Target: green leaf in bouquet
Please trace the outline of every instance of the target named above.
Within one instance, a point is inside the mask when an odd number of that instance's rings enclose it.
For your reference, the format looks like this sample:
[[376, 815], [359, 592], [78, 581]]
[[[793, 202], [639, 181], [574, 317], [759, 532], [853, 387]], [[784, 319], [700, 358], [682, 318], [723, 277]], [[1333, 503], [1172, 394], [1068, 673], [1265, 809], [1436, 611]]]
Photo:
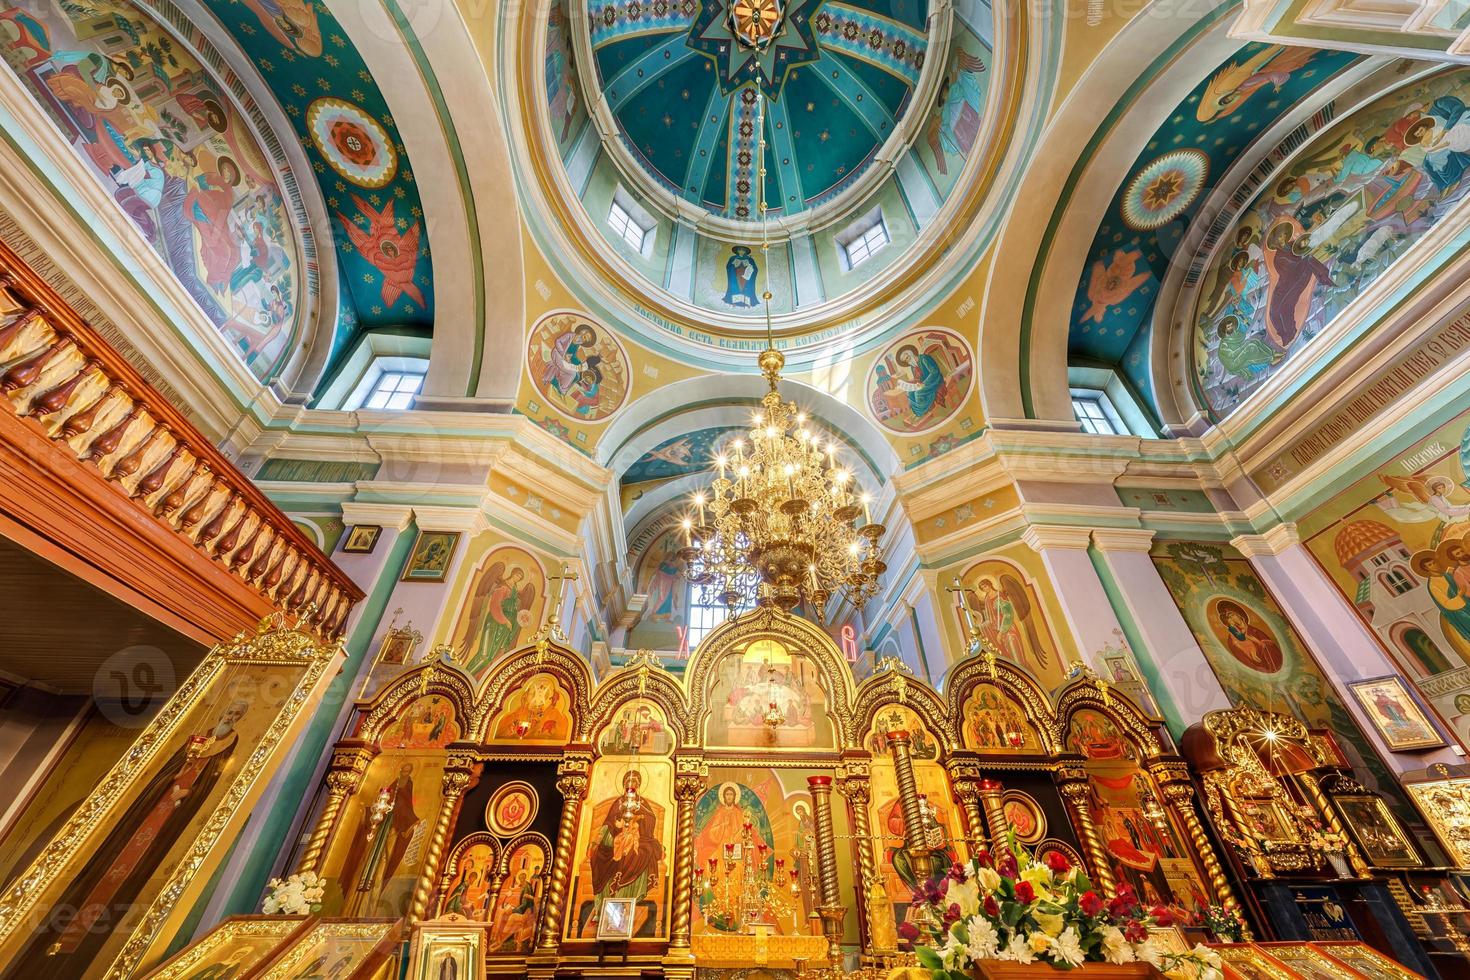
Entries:
[[927, 969], [943, 974], [944, 970], [941, 959], [937, 951], [929, 946], [915, 946], [915, 954], [921, 966]]

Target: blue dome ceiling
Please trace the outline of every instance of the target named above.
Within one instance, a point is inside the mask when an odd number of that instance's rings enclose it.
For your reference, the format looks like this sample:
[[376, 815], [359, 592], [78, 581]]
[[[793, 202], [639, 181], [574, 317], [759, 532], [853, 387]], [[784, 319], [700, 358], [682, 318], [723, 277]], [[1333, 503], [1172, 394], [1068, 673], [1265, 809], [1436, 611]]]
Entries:
[[617, 124], [622, 140], [639, 164], [665, 189], [718, 215], [737, 220], [758, 218], [755, 155], [758, 89], [769, 99], [765, 115], [767, 202], [773, 215], [794, 214], [834, 197], [865, 169], [894, 130], [918, 84], [928, 41], [926, 0], [590, 0], [588, 15], [597, 84]]

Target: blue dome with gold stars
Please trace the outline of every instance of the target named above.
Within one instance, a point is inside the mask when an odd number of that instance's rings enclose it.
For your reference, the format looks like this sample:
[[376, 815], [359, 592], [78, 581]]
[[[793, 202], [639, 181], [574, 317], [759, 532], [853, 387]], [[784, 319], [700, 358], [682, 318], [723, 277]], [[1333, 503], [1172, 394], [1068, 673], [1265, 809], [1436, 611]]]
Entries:
[[622, 143], [643, 170], [671, 195], [725, 218], [750, 221], [758, 217], [757, 122], [763, 111], [756, 93], [765, 95], [766, 199], [772, 216], [792, 215], [832, 200], [872, 164], [909, 106], [919, 82], [929, 41], [927, 0], [590, 0], [587, 15], [596, 84], [616, 125]]

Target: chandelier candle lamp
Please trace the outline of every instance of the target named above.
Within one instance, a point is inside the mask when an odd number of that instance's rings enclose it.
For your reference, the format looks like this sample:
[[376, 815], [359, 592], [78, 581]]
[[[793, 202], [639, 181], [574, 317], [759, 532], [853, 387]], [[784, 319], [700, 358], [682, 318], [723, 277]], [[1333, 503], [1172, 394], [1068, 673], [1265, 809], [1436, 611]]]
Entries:
[[[852, 471], [839, 461], [836, 439], [822, 434], [794, 402], [785, 401], [777, 388], [786, 359], [775, 347], [770, 325], [770, 291], [765, 291], [768, 346], [757, 362], [769, 386], [753, 419], [748, 439], [737, 439], [713, 460], [718, 475], [707, 489], [692, 496], [689, 515], [683, 521], [685, 547], [679, 552], [688, 580], [700, 587], [703, 602], [735, 609], [752, 606], [790, 611], [802, 603], [823, 623], [828, 600], [840, 593], [859, 609], [878, 592], [880, 575], [887, 569], [880, 541], [887, 528], [871, 519], [870, 496], [861, 490]], [[759, 178], [763, 253], [770, 251], [766, 224], [764, 96], [758, 94]]]

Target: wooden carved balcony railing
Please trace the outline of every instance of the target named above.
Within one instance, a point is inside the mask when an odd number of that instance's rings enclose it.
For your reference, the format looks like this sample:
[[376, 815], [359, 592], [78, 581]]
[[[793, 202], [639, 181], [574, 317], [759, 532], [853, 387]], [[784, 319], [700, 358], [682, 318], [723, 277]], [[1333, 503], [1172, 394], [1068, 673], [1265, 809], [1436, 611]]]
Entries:
[[340, 636], [352, 606], [364, 593], [202, 434], [8, 247], [0, 246], [0, 401], [53, 445], [94, 472], [135, 507], [139, 517], [161, 524], [265, 601], [263, 606], [305, 616], [323, 636]]

